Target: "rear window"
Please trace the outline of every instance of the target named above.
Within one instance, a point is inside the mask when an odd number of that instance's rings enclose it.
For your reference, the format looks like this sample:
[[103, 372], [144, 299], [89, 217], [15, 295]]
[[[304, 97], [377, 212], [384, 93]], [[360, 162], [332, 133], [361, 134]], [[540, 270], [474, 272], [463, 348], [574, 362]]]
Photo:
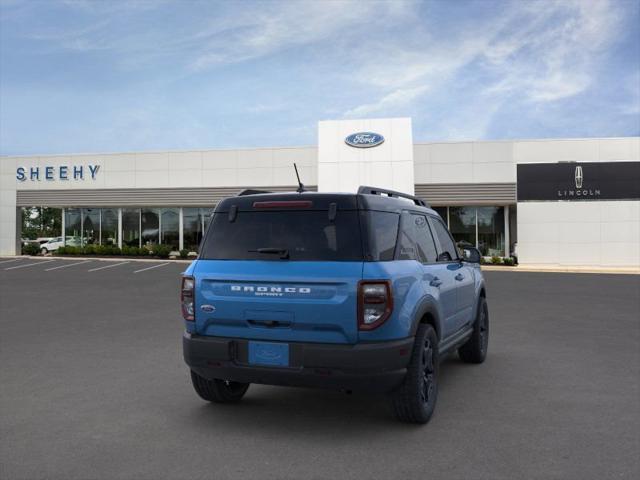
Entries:
[[200, 258], [214, 260], [269, 260], [280, 261], [284, 258], [291, 261], [362, 261], [363, 257], [358, 213], [354, 211], [338, 211], [334, 221], [330, 221], [327, 211], [280, 211], [238, 212], [236, 220], [230, 223], [228, 213], [216, 213], [208, 230], [204, 241]]

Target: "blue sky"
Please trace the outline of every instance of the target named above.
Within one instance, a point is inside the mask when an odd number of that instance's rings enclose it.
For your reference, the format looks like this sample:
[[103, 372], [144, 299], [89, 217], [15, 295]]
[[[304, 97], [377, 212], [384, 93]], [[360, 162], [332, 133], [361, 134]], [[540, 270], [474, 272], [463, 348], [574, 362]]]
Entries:
[[640, 135], [640, 2], [636, 0], [494, 1], [377, 2], [335, 1], [249, 2], [178, 1], [0, 0], [0, 154], [64, 153], [308, 145], [317, 144], [317, 120], [401, 116], [413, 117], [414, 141], [480, 139], [622, 136]]

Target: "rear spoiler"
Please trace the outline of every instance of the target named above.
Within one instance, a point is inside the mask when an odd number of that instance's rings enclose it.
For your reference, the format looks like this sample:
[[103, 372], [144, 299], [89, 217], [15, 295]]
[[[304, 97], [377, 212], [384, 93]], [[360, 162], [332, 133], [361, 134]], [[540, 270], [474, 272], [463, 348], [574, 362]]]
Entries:
[[239, 192], [237, 196], [246, 196], [251, 195], [266, 194], [275, 193], [273, 192], [264, 190], [252, 189], [246, 189]]
[[368, 186], [360, 186], [357, 193], [359, 194], [380, 195], [380, 196], [385, 195], [389, 197], [398, 198], [404, 198], [413, 201], [415, 205], [423, 207], [430, 208], [430, 207], [425, 201], [418, 197], [404, 193], [391, 190]]

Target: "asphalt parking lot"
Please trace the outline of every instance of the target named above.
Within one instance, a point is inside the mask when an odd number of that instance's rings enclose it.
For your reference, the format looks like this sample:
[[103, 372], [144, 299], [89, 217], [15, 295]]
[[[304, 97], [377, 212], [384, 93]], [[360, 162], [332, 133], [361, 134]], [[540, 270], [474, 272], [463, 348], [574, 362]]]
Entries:
[[453, 357], [445, 361], [441, 373], [441, 387], [436, 414], [427, 426], [412, 426], [394, 422], [384, 397], [315, 390], [252, 386], [241, 404], [234, 406], [207, 405], [194, 394], [181, 355], [181, 320], [178, 303], [179, 274], [187, 265], [168, 262], [108, 262], [76, 260], [21, 259], [14, 261], [0, 260], [0, 479], [208, 479], [212, 478], [309, 479], [375, 478], [390, 479], [639, 478], [640, 464], [640, 275], [623, 275], [486, 272], [491, 323], [490, 355], [483, 366], [467, 366]]

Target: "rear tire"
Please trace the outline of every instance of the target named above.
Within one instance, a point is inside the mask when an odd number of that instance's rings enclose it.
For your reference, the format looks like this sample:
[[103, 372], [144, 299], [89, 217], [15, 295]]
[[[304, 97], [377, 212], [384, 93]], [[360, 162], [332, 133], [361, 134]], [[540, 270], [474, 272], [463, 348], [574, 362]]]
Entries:
[[248, 389], [250, 384], [246, 383], [234, 382], [217, 379], [210, 380], [202, 377], [191, 370], [191, 378], [193, 386], [197, 394], [204, 400], [217, 403], [236, 403], [240, 401]]
[[458, 349], [458, 353], [461, 360], [467, 363], [473, 363], [478, 364], [483, 363], [487, 355], [489, 334], [489, 320], [487, 303], [485, 297], [480, 297], [476, 319], [474, 323], [473, 332], [467, 342]]
[[439, 368], [438, 361], [438, 338], [432, 326], [427, 324], [420, 324], [417, 331], [411, 358], [404, 381], [398, 389], [392, 393], [392, 404], [394, 415], [397, 419], [404, 422], [424, 424], [429, 421], [434, 411], [438, 394], [437, 381]]

